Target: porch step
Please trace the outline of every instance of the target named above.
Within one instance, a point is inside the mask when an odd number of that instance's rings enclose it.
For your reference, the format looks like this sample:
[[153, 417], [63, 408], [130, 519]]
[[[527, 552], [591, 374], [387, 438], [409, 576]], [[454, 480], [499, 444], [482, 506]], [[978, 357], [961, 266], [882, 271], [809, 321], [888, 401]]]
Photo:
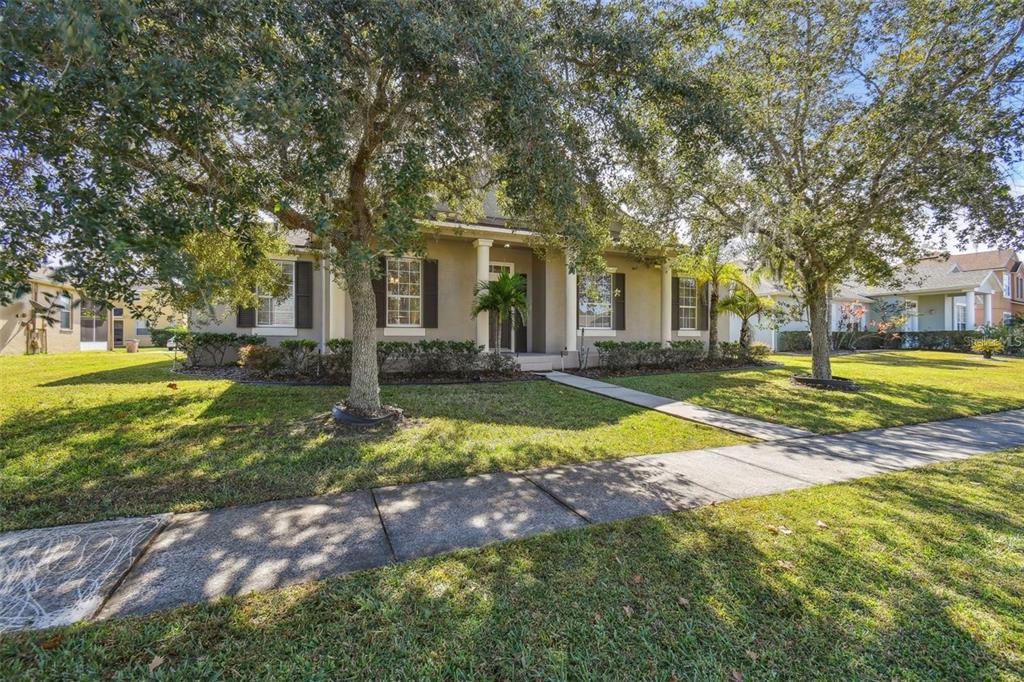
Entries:
[[516, 356], [516, 360], [521, 370], [525, 372], [547, 372], [562, 368], [562, 360], [561, 356], [556, 354], [530, 353], [522, 353]]

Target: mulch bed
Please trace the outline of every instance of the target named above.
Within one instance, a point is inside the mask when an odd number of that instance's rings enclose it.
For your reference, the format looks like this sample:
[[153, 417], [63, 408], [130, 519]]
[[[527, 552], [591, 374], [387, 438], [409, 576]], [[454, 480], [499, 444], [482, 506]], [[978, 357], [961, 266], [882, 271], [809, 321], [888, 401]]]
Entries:
[[[264, 385], [305, 386], [347, 386], [349, 382], [336, 380], [329, 377], [261, 377], [236, 366], [210, 367], [179, 368], [172, 371], [178, 374], [209, 379], [224, 379], [239, 383]], [[437, 385], [462, 384], [500, 383], [543, 380], [543, 376], [526, 372], [517, 372], [510, 375], [501, 374], [479, 373], [467, 378], [442, 375], [405, 375], [389, 374], [380, 377], [380, 385]]]
[[687, 373], [699, 373], [770, 368], [784, 366], [780, 363], [771, 362], [758, 364], [744, 364], [704, 363], [697, 366], [680, 369], [646, 368], [633, 368], [628, 370], [614, 371], [598, 367], [584, 370], [570, 369], [564, 370], [568, 373], [594, 379], [599, 379], [613, 377], [622, 377]]

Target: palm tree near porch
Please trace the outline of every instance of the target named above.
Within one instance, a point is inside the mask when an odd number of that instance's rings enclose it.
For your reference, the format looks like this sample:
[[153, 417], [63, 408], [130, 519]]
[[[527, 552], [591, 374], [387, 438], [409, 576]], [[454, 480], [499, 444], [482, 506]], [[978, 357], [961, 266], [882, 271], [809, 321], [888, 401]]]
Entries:
[[494, 320], [498, 331], [497, 338], [500, 339], [505, 324], [511, 323], [513, 328], [525, 324], [527, 311], [527, 291], [525, 278], [521, 275], [513, 275], [507, 272], [501, 272], [495, 280], [478, 282], [474, 291], [475, 296], [472, 313], [475, 318], [486, 311]]

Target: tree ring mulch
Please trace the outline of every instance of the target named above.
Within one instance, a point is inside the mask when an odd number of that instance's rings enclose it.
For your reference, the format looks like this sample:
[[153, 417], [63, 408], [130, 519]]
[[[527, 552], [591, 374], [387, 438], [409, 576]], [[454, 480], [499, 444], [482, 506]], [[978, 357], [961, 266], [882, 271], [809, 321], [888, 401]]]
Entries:
[[852, 380], [848, 378], [834, 376], [830, 379], [824, 379], [818, 378], [808, 375], [794, 375], [791, 379], [792, 383], [820, 390], [833, 390], [849, 392], [856, 392], [862, 388]]
[[331, 413], [335, 422], [342, 425], [355, 428], [364, 428], [380, 426], [400, 419], [403, 414], [402, 410], [396, 407], [388, 406], [382, 406], [383, 414], [370, 416], [349, 408], [345, 403], [336, 403], [332, 408]]

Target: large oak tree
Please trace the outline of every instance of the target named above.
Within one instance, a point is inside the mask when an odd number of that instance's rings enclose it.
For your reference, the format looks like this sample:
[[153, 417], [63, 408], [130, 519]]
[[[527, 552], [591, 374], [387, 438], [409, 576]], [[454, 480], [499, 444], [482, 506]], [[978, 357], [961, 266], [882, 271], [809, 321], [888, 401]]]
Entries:
[[1024, 202], [1011, 191], [1013, 166], [1020, 163], [1024, 126], [1022, 99], [1024, 84], [1024, 3], [1014, 0], [981, 3], [956, 0], [717, 0], [680, 14], [677, 50], [699, 65], [695, 72], [719, 96], [724, 131], [715, 152], [696, 159], [662, 112], [676, 94], [650, 93], [663, 125], [666, 151], [650, 171], [652, 196], [668, 198], [661, 210], [674, 208], [697, 228], [697, 240], [741, 235], [750, 241], [753, 255], [790, 285], [807, 305], [811, 328], [814, 377], [830, 378], [828, 300], [835, 288], [852, 277], [871, 284], [899, 278], [898, 264], [912, 262], [921, 255], [922, 238], [944, 230], [961, 240], [1020, 245], [1024, 242]]
[[618, 124], [600, 125], [614, 108], [586, 88], [598, 72], [622, 77], [645, 52], [642, 35], [622, 28], [639, 22], [643, 11], [599, 3], [498, 0], [150, 0], [139, 2], [12, 0], [0, 9], [3, 191], [0, 287], [9, 290], [46, 259], [62, 255], [68, 280], [106, 298], [126, 297], [137, 284], [153, 284], [173, 299], [245, 305], [254, 287], [274, 285], [269, 259], [282, 229], [303, 232], [344, 280], [353, 305], [353, 373], [349, 405], [369, 413], [380, 410], [372, 281], [380, 253], [413, 253], [423, 248], [418, 221], [443, 203], [454, 213], [471, 215], [483, 189], [494, 189], [514, 224], [527, 225], [546, 243], [568, 249], [579, 263], [597, 260], [608, 236], [601, 179], [608, 171], [594, 144]]

